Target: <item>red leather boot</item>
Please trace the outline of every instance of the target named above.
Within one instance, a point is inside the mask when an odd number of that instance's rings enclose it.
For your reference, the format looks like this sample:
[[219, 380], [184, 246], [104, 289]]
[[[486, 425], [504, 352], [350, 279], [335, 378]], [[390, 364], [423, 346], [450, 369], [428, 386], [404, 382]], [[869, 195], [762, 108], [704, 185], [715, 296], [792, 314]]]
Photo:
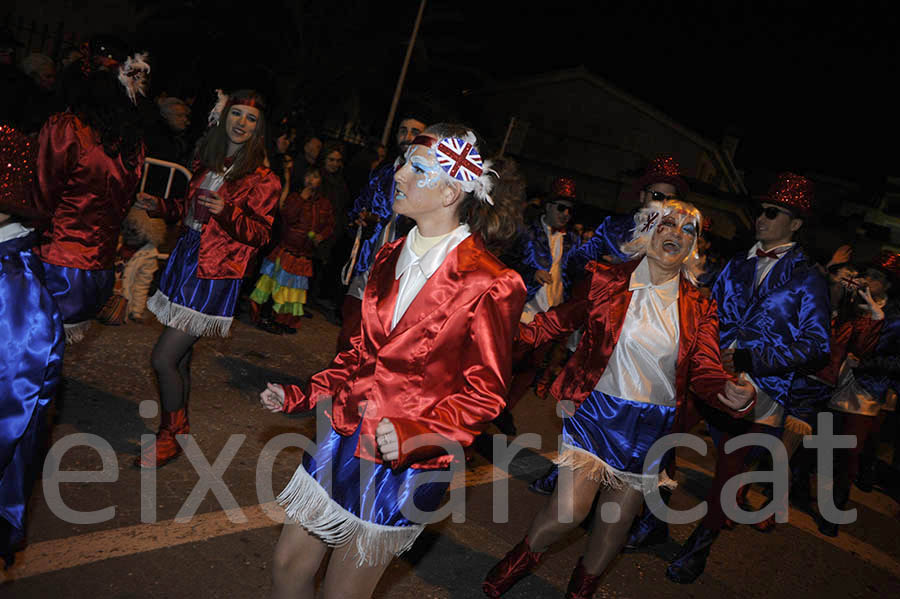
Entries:
[[493, 598], [498, 598], [520, 580], [532, 572], [537, 566], [543, 553], [532, 551], [527, 536], [518, 544], [499, 562], [489, 571], [483, 583], [482, 588], [486, 596]]
[[565, 599], [592, 599], [596, 591], [601, 583], [602, 575], [592, 575], [587, 572], [583, 565], [583, 559], [580, 557], [576, 567], [573, 571], [566, 592]]
[[153, 443], [142, 448], [142, 452], [135, 460], [135, 466], [142, 468], [158, 468], [171, 461], [181, 454], [182, 450], [176, 439], [176, 435], [189, 433], [189, 425], [186, 407], [173, 412], [163, 411], [159, 430]]

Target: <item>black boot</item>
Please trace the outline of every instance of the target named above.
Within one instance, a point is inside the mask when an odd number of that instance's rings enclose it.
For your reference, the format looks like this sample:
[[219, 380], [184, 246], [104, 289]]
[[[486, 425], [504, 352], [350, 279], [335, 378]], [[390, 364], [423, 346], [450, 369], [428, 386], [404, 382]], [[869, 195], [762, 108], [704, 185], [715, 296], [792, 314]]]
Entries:
[[701, 523], [697, 527], [665, 571], [668, 579], [681, 584], [689, 584], [694, 582], [703, 572], [712, 546], [720, 532], [705, 528]]
[[861, 491], [867, 493], [872, 491], [877, 481], [877, 460], [866, 457], [864, 458], [861, 457], [861, 466], [855, 482], [856, 487]]
[[[820, 512], [816, 512], [816, 519], [819, 532], [825, 536], [834, 537], [838, 537], [839, 525], [826, 519]], [[849, 501], [849, 489], [837, 489], [836, 487], [834, 498], [835, 505], [837, 509], [843, 511]]]

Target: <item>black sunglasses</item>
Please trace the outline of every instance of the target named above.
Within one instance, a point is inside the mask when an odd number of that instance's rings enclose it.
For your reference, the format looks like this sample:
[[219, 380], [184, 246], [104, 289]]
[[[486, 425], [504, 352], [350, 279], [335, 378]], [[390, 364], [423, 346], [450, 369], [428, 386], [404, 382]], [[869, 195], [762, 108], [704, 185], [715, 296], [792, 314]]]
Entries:
[[562, 204], [558, 202], [554, 202], [555, 205], [558, 212], [562, 213], [566, 212], [573, 213], [574, 211], [574, 206]]
[[663, 202], [669, 200], [680, 200], [680, 196], [677, 194], [672, 195], [668, 195], [662, 192], [648, 189], [643, 189], [646, 193], [650, 194], [652, 201]]
[[759, 215], [764, 215], [767, 219], [772, 220], [776, 219], [779, 214], [787, 214], [790, 218], [792, 215], [789, 211], [774, 207], [770, 206], [765, 208], [759, 207]]

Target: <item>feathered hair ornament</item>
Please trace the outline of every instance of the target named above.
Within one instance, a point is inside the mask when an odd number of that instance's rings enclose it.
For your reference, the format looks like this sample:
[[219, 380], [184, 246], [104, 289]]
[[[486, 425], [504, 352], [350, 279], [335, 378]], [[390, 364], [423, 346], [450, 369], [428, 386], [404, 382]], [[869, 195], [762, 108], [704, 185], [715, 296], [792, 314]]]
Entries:
[[150, 72], [150, 66], [146, 61], [148, 57], [148, 53], [138, 53], [128, 57], [124, 63], [119, 66], [118, 75], [119, 82], [124, 86], [126, 93], [133, 104], [137, 104], [137, 94], [146, 97], [148, 81], [148, 76]]
[[656, 201], [649, 201], [639, 210], [634, 215], [635, 226], [631, 240], [622, 244], [621, 250], [632, 259], [645, 256], [654, 232], [659, 223], [666, 217], [673, 214], [677, 214], [688, 219], [694, 226], [695, 234], [691, 249], [681, 266], [681, 271], [690, 282], [696, 286], [698, 282], [698, 278], [703, 272], [703, 266], [704, 262], [699, 253], [697, 242], [703, 223], [702, 214], [696, 207], [689, 203], [676, 200], [667, 200], [662, 202]]
[[436, 162], [439, 168], [434, 171], [439, 172], [446, 182], [455, 182], [466, 192], [472, 194], [481, 201], [493, 206], [494, 203], [490, 195], [495, 181], [489, 175], [500, 176], [492, 167], [492, 162], [483, 160], [476, 146], [476, 135], [471, 131], [467, 131], [464, 137], [446, 137], [438, 140], [427, 135], [419, 135], [412, 142], [407, 152], [408, 161], [415, 145], [421, 145], [428, 148], [428, 153]]
[[230, 97], [220, 89], [216, 89], [217, 99], [216, 103], [208, 115], [208, 126], [212, 127], [218, 125], [221, 115], [225, 108]]

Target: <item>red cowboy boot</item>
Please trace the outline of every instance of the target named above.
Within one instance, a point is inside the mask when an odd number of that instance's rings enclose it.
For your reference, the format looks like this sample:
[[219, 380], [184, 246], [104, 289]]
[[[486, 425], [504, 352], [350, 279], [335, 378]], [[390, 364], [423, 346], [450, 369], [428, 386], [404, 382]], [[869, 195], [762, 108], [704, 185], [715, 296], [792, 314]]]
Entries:
[[153, 443], [142, 448], [141, 455], [135, 459], [135, 466], [142, 468], [158, 468], [173, 460], [183, 451], [177, 441], [176, 435], [189, 433], [189, 425], [186, 408], [181, 409], [173, 412], [163, 411], [159, 430]]
[[518, 544], [499, 562], [489, 571], [483, 583], [482, 588], [486, 596], [497, 599], [515, 584], [534, 570], [537, 566], [543, 553], [532, 551], [527, 536]]
[[602, 580], [602, 575], [592, 575], [587, 572], [583, 565], [583, 558], [579, 558], [576, 568], [573, 570], [566, 592], [565, 599], [592, 599]]

